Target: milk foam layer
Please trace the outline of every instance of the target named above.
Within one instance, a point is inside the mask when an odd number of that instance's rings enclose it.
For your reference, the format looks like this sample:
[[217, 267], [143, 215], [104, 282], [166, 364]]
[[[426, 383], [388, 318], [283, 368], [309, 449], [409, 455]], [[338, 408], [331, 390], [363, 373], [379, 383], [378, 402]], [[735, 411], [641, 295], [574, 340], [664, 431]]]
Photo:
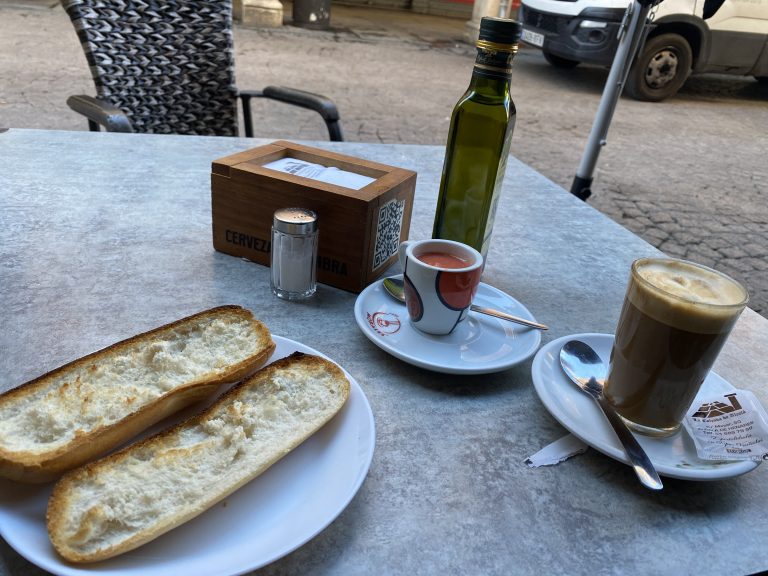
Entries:
[[628, 290], [628, 297], [635, 306], [646, 314], [668, 325], [692, 332], [717, 333], [728, 330], [740, 313], [747, 299], [747, 293], [740, 284], [728, 277], [713, 270], [685, 261], [670, 259], [642, 259], [633, 266], [633, 272], [638, 278], [632, 278]]
[[638, 275], [649, 283], [663, 291], [673, 295], [693, 302], [717, 305], [735, 305], [743, 301], [745, 296], [743, 288], [729, 278], [708, 269], [695, 266], [683, 261], [672, 260], [668, 261], [658, 260], [649, 260], [637, 267]]

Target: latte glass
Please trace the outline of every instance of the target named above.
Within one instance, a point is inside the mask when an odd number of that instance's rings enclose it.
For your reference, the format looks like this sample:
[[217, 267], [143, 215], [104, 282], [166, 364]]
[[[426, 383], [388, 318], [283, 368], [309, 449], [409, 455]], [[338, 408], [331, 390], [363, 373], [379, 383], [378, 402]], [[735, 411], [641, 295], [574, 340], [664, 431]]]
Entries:
[[644, 258], [632, 263], [630, 277], [611, 355], [609, 374], [605, 389], [606, 398], [634, 430], [652, 436], [669, 436], [678, 431], [685, 415], [747, 302], [748, 296], [743, 286], [731, 278], [710, 268], [683, 260], [660, 258]]

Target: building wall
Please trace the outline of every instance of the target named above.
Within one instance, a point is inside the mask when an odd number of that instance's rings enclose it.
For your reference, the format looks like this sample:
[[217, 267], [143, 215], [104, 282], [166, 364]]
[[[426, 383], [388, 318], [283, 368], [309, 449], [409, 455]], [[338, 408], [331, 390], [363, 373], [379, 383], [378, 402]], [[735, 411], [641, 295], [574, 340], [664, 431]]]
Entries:
[[412, 0], [412, 5], [411, 10], [415, 12], [429, 14], [466, 19], [471, 18], [474, 4], [474, 0]]
[[473, 11], [474, 0], [333, 0], [334, 3], [353, 6], [358, 6], [384, 8], [450, 17], [466, 20], [471, 19]]

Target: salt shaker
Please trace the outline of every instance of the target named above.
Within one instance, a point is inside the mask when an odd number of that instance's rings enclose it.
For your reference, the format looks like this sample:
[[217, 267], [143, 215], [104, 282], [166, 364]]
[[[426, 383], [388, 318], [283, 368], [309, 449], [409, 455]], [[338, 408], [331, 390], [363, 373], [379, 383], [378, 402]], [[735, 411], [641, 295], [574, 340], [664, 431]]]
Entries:
[[274, 294], [281, 298], [289, 300], [302, 300], [310, 297], [316, 292], [316, 266], [318, 239], [317, 216], [315, 212], [301, 208], [284, 208], [276, 211], [273, 217], [271, 252], [271, 288]]

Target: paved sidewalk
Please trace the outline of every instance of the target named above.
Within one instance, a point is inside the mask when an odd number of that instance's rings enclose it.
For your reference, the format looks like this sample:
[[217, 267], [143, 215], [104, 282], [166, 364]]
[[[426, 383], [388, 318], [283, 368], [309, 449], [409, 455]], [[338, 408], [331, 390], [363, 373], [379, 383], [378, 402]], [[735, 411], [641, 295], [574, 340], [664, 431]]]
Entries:
[[[686, 257], [728, 272], [744, 282], [752, 295], [751, 307], [768, 315], [768, 162], [764, 161], [768, 144], [768, 92], [751, 79], [710, 76], [691, 79], [677, 98], [658, 105], [622, 98], [612, 124], [608, 145], [600, 154], [591, 205], [671, 255]], [[290, 85], [326, 94], [339, 104], [346, 139], [355, 141], [444, 145], [452, 106], [467, 86], [475, 50], [463, 41], [464, 22], [460, 20], [333, 4], [331, 30], [316, 31], [287, 26], [277, 29], [235, 28], [238, 86], [255, 89], [269, 84]], [[93, 92], [90, 75], [71, 24], [55, 0], [0, 0], [0, 126], [78, 130], [86, 129], [85, 122], [63, 104], [68, 94]], [[516, 59], [512, 90], [518, 113], [512, 153], [564, 187], [569, 188], [583, 151], [606, 78], [605, 70], [581, 67], [563, 72], [547, 65], [538, 51], [522, 49]], [[294, 139], [326, 139], [324, 127], [315, 114], [275, 103], [259, 102], [255, 111], [258, 136]], [[290, 20], [291, 4], [285, 4], [286, 19]]]

